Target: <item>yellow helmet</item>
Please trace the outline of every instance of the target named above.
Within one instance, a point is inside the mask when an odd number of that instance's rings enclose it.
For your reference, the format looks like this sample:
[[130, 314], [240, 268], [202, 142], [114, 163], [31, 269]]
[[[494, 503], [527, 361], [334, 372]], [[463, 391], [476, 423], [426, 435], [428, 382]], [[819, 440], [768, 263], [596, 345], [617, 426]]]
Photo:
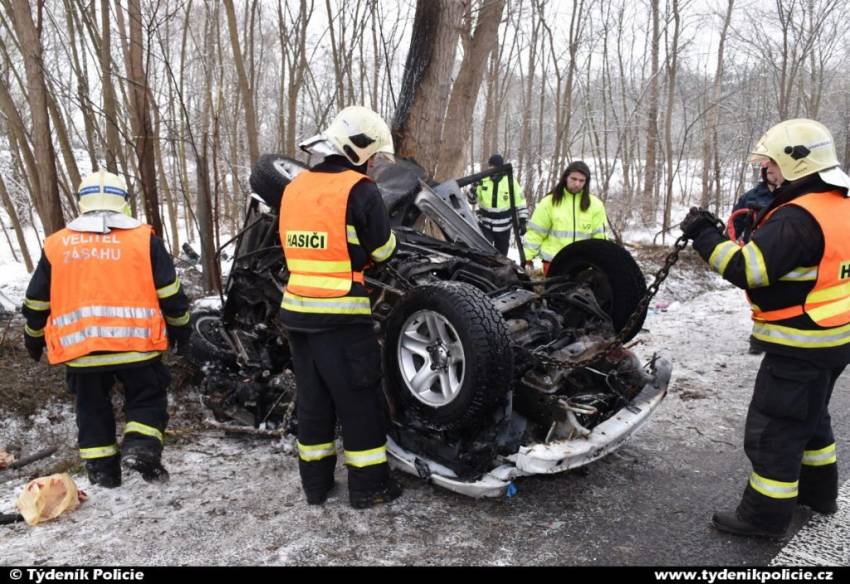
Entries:
[[86, 213], [94, 211], [105, 211], [126, 212], [128, 193], [125, 181], [120, 176], [101, 170], [89, 174], [80, 184], [77, 194], [81, 212]]
[[394, 149], [390, 129], [384, 120], [375, 112], [368, 108], [361, 106], [349, 106], [340, 111], [322, 135], [353, 164], [362, 165], [375, 154], [379, 152], [394, 155]]
[[758, 161], [768, 157], [777, 164], [785, 180], [792, 181], [817, 173], [826, 183], [846, 189], [850, 187], [850, 178], [840, 169], [833, 138], [829, 130], [822, 124], [814, 120], [801, 118], [783, 121], [769, 129], [757, 143], [752, 152], [752, 160]]

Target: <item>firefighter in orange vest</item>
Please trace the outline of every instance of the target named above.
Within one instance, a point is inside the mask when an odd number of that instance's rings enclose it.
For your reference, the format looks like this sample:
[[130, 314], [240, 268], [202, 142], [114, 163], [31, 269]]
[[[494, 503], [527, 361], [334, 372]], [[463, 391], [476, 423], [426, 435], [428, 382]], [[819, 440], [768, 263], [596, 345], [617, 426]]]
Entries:
[[290, 276], [282, 299], [281, 321], [288, 334], [296, 374], [299, 468], [308, 505], [323, 505], [334, 484], [336, 458], [335, 431], [337, 416], [342, 426], [344, 461], [347, 467], [350, 506], [360, 509], [390, 501], [401, 495], [401, 486], [389, 476], [386, 451], [386, 424], [383, 405], [381, 358], [363, 273], [365, 266], [388, 261], [397, 246], [379, 190], [367, 174], [374, 166], [391, 160], [394, 150], [389, 128], [379, 115], [365, 107], [353, 106], [343, 109], [324, 132], [300, 145], [306, 151], [324, 156], [322, 162], [296, 176], [283, 192], [280, 214], [280, 238]]
[[[38, 362], [46, 346], [49, 364], [66, 364], [68, 385], [76, 400], [79, 449], [91, 483], [110, 488], [121, 485], [121, 464], [140, 473], [146, 481], [165, 481], [169, 475], [161, 463], [162, 442], [167, 420], [167, 389], [171, 376], [159, 357], [172, 341], [181, 353], [190, 335], [188, 303], [162, 240], [154, 235], [150, 227], [129, 216], [126, 183], [116, 175], [98, 170], [83, 180], [77, 194], [82, 215], [46, 239], [43, 254], [29, 284], [22, 311], [26, 319], [24, 341], [30, 356]], [[116, 427], [110, 395], [115, 379], [123, 384], [126, 422], [120, 451], [116, 438]]]
[[809, 119], [791, 119], [774, 126], [758, 141], [752, 156], [761, 163], [771, 184], [780, 185], [770, 206], [762, 213], [748, 243], [741, 247], [725, 238], [714, 217], [701, 209], [692, 209], [680, 226], [693, 241], [693, 246], [712, 268], [733, 284], [747, 291], [752, 307], [752, 340], [766, 353], [756, 379], [745, 427], [745, 451], [753, 466], [741, 501], [735, 511], [714, 513], [712, 524], [719, 530], [745, 536], [782, 537], [786, 531], [796, 504], [806, 505], [816, 512], [830, 514], [837, 510], [838, 479], [836, 449], [828, 407], [835, 382], [850, 360], [850, 233], [846, 227], [850, 211], [850, 178], [839, 167], [832, 135], [824, 125]]

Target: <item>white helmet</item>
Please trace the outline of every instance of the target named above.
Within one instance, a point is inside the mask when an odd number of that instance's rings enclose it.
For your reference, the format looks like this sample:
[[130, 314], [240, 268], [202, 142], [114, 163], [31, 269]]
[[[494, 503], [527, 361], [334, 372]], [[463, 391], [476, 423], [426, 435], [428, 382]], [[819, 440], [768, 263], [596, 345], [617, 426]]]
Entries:
[[80, 209], [82, 213], [94, 211], [107, 211], [124, 212], [127, 206], [128, 193], [126, 183], [121, 177], [106, 171], [98, 170], [89, 175], [81, 182], [77, 193]]
[[769, 158], [776, 162], [785, 180], [792, 181], [817, 173], [825, 183], [850, 190], [850, 178], [840, 168], [832, 135], [824, 125], [814, 120], [801, 118], [783, 121], [769, 129], [758, 142], [751, 153], [754, 160]]
[[[385, 121], [375, 112], [368, 108], [361, 106], [349, 106], [340, 111], [324, 132], [304, 142], [299, 146], [303, 149], [326, 155], [332, 153], [337, 153], [344, 156], [354, 165], [361, 165], [378, 152], [394, 155], [393, 141], [390, 130]], [[334, 152], [329, 152], [327, 146], [331, 147]]]

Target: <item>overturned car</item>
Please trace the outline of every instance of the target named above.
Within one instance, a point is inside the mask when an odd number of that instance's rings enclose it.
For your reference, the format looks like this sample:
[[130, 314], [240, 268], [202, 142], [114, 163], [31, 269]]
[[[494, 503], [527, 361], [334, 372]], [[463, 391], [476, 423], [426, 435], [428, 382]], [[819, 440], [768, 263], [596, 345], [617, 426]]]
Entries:
[[[670, 363], [654, 354], [645, 364], [622, 344], [639, 332], [646, 312], [646, 284], [642, 272], [626, 249], [606, 240], [586, 240], [569, 245], [556, 256], [545, 279], [535, 279], [492, 247], [481, 233], [461, 188], [486, 176], [512, 174], [510, 165], [435, 185], [426, 184], [422, 170], [412, 162], [398, 161], [377, 177], [398, 242], [396, 254], [387, 264], [366, 274], [375, 322], [383, 340], [384, 387], [389, 424], [388, 449], [392, 465], [456, 492], [474, 496], [500, 496], [516, 476], [558, 472], [584, 465], [615, 450], [644, 423], [666, 394], [670, 373]], [[277, 211], [284, 186], [305, 167], [295, 160], [267, 154], [259, 160], [251, 175], [252, 194], [244, 227], [235, 238], [235, 255], [219, 308], [193, 311], [191, 358], [204, 372], [204, 399], [217, 418], [257, 426], [291, 428], [294, 398], [286, 336], [276, 318], [288, 274], [279, 242]]]

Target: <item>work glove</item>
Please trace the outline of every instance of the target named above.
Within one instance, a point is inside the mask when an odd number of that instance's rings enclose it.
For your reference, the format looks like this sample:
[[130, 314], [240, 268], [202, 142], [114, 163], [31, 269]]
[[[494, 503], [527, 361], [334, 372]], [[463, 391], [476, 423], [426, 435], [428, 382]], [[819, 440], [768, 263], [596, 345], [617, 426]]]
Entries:
[[43, 338], [32, 337], [25, 334], [24, 337], [24, 341], [25, 347], [29, 355], [35, 362], [39, 362], [42, 356], [45, 347], [45, 343]]
[[174, 352], [181, 357], [187, 357], [189, 354], [189, 343], [192, 333], [192, 329], [188, 326], [169, 326], [167, 328], [168, 336], [171, 342]]
[[527, 232], [527, 220], [525, 219], [520, 219], [519, 222], [519, 232], [520, 236], [524, 236]]
[[692, 207], [688, 213], [680, 224], [680, 229], [686, 237], [693, 240], [706, 230], [715, 229], [718, 233], [722, 233], [724, 228], [722, 223], [717, 217], [707, 210], [702, 208]]

